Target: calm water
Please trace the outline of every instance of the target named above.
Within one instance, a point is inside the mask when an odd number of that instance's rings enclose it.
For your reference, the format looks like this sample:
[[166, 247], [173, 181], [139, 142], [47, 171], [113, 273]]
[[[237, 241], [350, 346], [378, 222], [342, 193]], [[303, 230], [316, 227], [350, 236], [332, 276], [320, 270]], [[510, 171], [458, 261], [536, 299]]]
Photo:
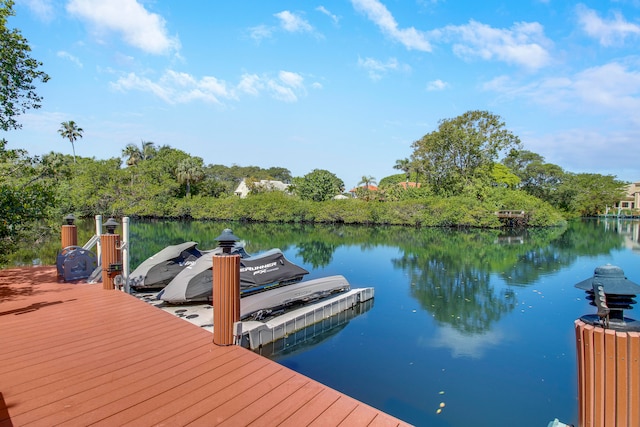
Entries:
[[[347, 227], [322, 227], [278, 225], [162, 222], [146, 223], [132, 222], [132, 267], [167, 245], [187, 240], [198, 241], [203, 249], [215, 246], [215, 237], [227, 226], [246, 243], [247, 250], [254, 253], [279, 246], [290, 260], [310, 270], [310, 278], [342, 273], [354, 287], [374, 286], [375, 301], [335, 327], [302, 346], [281, 345], [272, 357], [282, 364], [353, 397], [418, 426], [544, 426], [555, 418], [577, 425], [576, 357], [573, 322], [583, 314], [595, 312], [574, 284], [593, 275], [594, 267], [609, 263], [622, 267], [629, 278], [640, 284], [640, 225], [637, 221], [591, 220], [572, 223], [565, 229], [506, 231]], [[78, 240], [85, 242], [91, 233], [90, 223]], [[639, 319], [635, 308], [627, 316]], [[50, 264], [46, 254], [41, 257]]]

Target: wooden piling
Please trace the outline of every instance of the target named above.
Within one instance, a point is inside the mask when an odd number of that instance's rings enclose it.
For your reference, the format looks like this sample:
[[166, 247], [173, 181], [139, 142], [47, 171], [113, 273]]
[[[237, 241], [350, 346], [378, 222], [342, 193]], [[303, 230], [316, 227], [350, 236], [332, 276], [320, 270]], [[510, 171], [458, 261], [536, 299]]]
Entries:
[[62, 249], [72, 246], [78, 246], [77, 231], [77, 225], [62, 225], [61, 234], [61, 245]]
[[605, 427], [640, 426], [640, 333], [636, 332], [616, 331], [587, 324], [581, 320], [575, 320], [578, 372], [579, 425], [585, 427]]
[[100, 236], [101, 246], [101, 254], [102, 258], [101, 262], [102, 266], [102, 277], [103, 289], [108, 290], [115, 289], [114, 279], [120, 272], [111, 270], [110, 266], [121, 264], [120, 237], [118, 234], [103, 234]]
[[240, 321], [240, 256], [228, 254], [213, 255], [213, 292], [214, 322], [213, 341], [215, 344], [225, 346], [234, 344], [234, 323]]

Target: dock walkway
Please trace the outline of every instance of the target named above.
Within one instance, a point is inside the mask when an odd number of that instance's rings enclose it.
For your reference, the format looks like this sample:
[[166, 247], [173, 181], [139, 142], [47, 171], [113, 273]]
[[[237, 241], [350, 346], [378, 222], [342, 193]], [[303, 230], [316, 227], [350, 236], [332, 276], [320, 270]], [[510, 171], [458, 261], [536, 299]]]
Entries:
[[214, 345], [211, 333], [122, 292], [103, 290], [100, 285], [57, 283], [55, 266], [0, 270], [0, 427], [32, 425], [177, 426], [187, 425], [272, 426], [406, 426], [406, 423], [241, 347]]

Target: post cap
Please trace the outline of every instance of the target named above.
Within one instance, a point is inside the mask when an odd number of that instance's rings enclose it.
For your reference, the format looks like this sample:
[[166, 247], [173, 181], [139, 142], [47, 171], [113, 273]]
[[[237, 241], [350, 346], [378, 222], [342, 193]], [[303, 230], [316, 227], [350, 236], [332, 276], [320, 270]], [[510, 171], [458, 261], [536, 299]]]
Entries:
[[111, 217], [103, 224], [107, 231], [107, 234], [114, 234], [115, 230], [115, 228], [119, 225], [117, 221], [113, 218]]
[[234, 235], [231, 229], [224, 229], [220, 236], [219, 236], [214, 239], [220, 243], [227, 242], [232, 242], [234, 243], [240, 240], [237, 236]]
[[593, 277], [584, 280], [576, 284], [575, 287], [587, 291], [593, 290], [593, 284], [601, 284], [604, 288], [604, 293], [612, 295], [635, 295], [640, 294], [640, 285], [633, 282], [626, 277], [623, 270], [619, 267], [607, 264], [595, 268]]
[[214, 240], [218, 241], [218, 245], [222, 248], [223, 253], [230, 254], [231, 250], [235, 243], [241, 239], [234, 235], [231, 229], [224, 229], [220, 236], [219, 236]]
[[69, 214], [65, 216], [64, 219], [65, 220], [67, 225], [74, 225], [75, 219], [76, 219], [74, 215], [73, 214]]

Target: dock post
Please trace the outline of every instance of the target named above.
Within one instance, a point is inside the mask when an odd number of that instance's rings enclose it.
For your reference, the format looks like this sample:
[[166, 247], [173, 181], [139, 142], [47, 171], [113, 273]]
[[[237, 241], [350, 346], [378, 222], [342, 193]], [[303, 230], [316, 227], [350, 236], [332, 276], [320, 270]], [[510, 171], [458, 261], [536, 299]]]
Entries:
[[216, 239], [224, 253], [214, 255], [212, 259], [213, 265], [213, 299], [214, 313], [213, 343], [222, 346], [234, 345], [234, 324], [240, 320], [240, 256], [236, 254], [231, 254], [231, 249], [238, 239], [230, 229], [225, 229], [221, 235]]
[[64, 218], [67, 224], [62, 225], [61, 234], [61, 245], [62, 249], [72, 246], [78, 246], [77, 230], [77, 226], [73, 223], [75, 222], [75, 218], [71, 213]]
[[640, 426], [640, 322], [623, 316], [623, 309], [630, 309], [635, 302], [632, 298], [640, 292], [640, 286], [627, 279], [620, 267], [605, 265], [595, 269], [594, 276], [575, 285], [578, 288], [585, 290], [590, 304], [597, 307], [597, 314], [583, 316], [574, 322], [577, 354], [578, 386], [579, 409], [578, 414], [579, 426], [606, 427]]
[[118, 224], [113, 218], [109, 218], [104, 225], [107, 231], [106, 233], [100, 235], [102, 258], [101, 262], [102, 268], [102, 275], [103, 289], [108, 290], [115, 289], [116, 279], [122, 273], [122, 266], [120, 244], [120, 236], [115, 233], [115, 228]]

